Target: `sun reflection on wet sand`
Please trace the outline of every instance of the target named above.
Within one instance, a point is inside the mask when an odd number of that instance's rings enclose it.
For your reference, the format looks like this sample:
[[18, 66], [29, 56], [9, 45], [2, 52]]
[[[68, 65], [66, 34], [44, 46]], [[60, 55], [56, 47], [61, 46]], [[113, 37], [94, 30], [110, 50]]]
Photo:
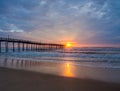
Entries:
[[74, 75], [75, 75], [73, 71], [73, 67], [71, 63], [69, 62], [67, 62], [63, 64], [63, 68], [62, 72], [63, 70], [62, 74], [63, 76], [68, 77], [74, 77]]

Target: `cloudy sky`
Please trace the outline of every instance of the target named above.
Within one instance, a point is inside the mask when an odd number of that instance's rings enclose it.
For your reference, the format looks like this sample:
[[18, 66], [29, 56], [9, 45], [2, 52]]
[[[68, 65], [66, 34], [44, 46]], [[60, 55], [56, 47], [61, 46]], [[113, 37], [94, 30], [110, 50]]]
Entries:
[[37, 40], [56, 41], [60, 41], [64, 42], [67, 41], [74, 42], [80, 45], [103, 46], [120, 46], [120, 0], [0, 0], [0, 36], [5, 36], [9, 35], [11, 37], [23, 38]]

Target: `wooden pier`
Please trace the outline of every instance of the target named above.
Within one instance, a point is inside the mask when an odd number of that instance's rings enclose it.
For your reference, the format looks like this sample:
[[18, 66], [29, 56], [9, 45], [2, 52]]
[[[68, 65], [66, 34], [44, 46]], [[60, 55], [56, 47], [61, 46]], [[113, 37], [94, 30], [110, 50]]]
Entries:
[[64, 45], [55, 43], [45, 43], [32, 41], [26, 40], [16, 39], [10, 38], [6, 38], [0, 37], [0, 53], [3, 52], [3, 48], [4, 50], [4, 52], [9, 52], [10, 51], [15, 52], [30, 51], [34, 51], [38, 52], [43, 51], [49, 51], [53, 50], [62, 49], [64, 48]]

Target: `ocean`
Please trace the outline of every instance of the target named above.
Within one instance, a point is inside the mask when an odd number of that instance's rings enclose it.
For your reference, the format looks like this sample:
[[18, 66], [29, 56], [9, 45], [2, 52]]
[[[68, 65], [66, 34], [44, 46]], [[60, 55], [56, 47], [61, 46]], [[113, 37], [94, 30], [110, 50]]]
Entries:
[[69, 48], [61, 50], [58, 50], [45, 52], [18, 52], [0, 53], [0, 67], [11, 68], [13, 69], [26, 70], [38, 72], [46, 74], [51, 74], [60, 76], [77, 78], [84, 79], [91, 79], [103, 81], [108, 82], [116, 83], [120, 83], [120, 48], [108, 47], [84, 47], [80, 48]]

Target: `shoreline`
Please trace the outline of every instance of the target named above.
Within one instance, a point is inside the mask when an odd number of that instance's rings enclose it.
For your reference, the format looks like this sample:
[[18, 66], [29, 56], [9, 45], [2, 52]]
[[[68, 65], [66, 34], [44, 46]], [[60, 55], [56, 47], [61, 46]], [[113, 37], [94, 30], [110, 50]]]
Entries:
[[22, 70], [13, 69], [0, 67], [0, 91], [120, 91], [120, 84], [110, 83], [104, 82], [93, 80], [87, 79], [83, 79], [67, 77], [58, 76], [54, 75], [48, 74], [39, 73], [30, 71]]

